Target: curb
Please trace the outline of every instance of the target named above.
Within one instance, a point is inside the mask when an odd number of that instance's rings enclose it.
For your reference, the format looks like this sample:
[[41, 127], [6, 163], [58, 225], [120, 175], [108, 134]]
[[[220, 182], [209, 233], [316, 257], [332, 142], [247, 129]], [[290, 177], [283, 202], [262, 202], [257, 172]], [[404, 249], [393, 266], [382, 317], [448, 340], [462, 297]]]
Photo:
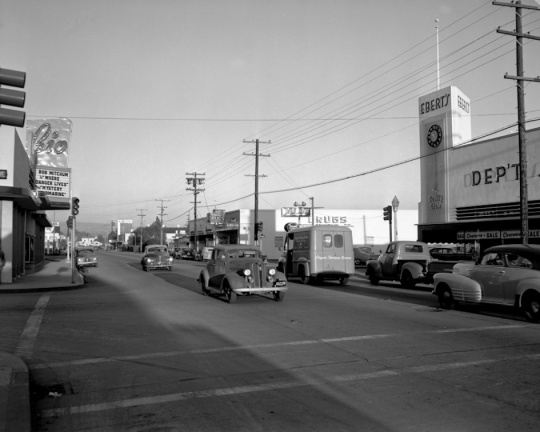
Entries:
[[17, 356], [4, 352], [0, 352], [0, 430], [5, 431], [12, 431], [31, 432], [31, 415], [29, 385], [29, 373], [28, 368], [24, 362]]

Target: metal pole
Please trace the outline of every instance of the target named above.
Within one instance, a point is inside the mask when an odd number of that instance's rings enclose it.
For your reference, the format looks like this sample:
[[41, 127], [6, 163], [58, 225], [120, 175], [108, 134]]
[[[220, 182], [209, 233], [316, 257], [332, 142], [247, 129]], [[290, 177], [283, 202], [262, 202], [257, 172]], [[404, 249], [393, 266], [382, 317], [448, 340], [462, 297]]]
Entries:
[[258, 245], [259, 235], [257, 228], [258, 220], [259, 188], [259, 139], [254, 140], [256, 144], [255, 159], [255, 185], [254, 218], [254, 236], [255, 244]]
[[[520, 208], [521, 230], [522, 244], [528, 244], [529, 231], [528, 226], [528, 202], [527, 179], [527, 166], [526, 143], [525, 116], [524, 90], [523, 87], [524, 81], [520, 78], [524, 76], [523, 65], [523, 39], [520, 35], [522, 34], [522, 23], [521, 18], [522, 8], [516, 7], [516, 32], [519, 36], [516, 36], [517, 80], [518, 123], [519, 137], [520, 178]], [[521, 1], [517, 1], [516, 4], [521, 4]]]
[[[436, 41], [437, 61], [436, 65], [437, 69], [437, 90], [441, 89], [440, 88], [439, 66], [439, 28], [437, 23], [436, 28]], [[438, 23], [439, 21], [439, 19], [435, 19], [435, 22]]]

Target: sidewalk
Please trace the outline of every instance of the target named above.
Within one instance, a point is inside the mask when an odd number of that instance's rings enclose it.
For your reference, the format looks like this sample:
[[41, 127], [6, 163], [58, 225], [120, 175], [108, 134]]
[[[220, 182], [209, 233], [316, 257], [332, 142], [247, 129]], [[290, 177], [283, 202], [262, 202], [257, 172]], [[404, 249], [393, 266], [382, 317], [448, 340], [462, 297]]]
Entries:
[[[29, 373], [28, 368], [22, 359], [10, 353], [0, 351], [0, 431], [12, 431], [31, 432], [31, 419], [29, 381]], [[59, 290], [67, 290], [82, 287], [84, 283], [83, 276], [75, 270], [72, 276], [71, 263], [66, 263], [66, 256], [48, 256], [43, 264], [30, 273], [19, 278], [10, 284], [0, 284], [0, 294], [41, 292]]]
[[66, 263], [66, 256], [47, 256], [44, 263], [32, 272], [20, 277], [10, 284], [4, 283], [0, 284], [0, 294], [9, 293], [37, 292], [42, 291], [63, 290], [81, 287], [84, 283], [83, 277], [76, 269], [72, 277], [71, 267], [71, 263]]

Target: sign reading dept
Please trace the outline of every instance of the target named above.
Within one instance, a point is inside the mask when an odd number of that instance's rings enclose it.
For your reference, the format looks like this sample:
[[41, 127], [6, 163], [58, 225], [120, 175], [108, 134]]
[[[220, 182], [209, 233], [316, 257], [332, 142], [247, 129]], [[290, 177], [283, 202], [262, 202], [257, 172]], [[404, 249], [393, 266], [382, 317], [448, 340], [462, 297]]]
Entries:
[[47, 193], [47, 195], [62, 198], [69, 198], [70, 173], [69, 170], [57, 169], [49, 169], [41, 167], [37, 169], [36, 176], [36, 187], [38, 191]]

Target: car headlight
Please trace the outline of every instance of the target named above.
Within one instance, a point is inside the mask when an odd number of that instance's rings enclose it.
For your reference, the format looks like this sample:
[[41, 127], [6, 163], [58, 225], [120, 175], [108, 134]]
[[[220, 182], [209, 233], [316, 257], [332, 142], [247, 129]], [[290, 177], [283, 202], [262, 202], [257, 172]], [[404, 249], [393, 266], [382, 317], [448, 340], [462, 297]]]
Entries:
[[251, 270], [248, 269], [244, 269], [244, 275], [247, 276], [251, 275]]
[[269, 271], [268, 271], [270, 275], [273, 275], [271, 276], [275, 275], [276, 271], [275, 269], [269, 269]]

